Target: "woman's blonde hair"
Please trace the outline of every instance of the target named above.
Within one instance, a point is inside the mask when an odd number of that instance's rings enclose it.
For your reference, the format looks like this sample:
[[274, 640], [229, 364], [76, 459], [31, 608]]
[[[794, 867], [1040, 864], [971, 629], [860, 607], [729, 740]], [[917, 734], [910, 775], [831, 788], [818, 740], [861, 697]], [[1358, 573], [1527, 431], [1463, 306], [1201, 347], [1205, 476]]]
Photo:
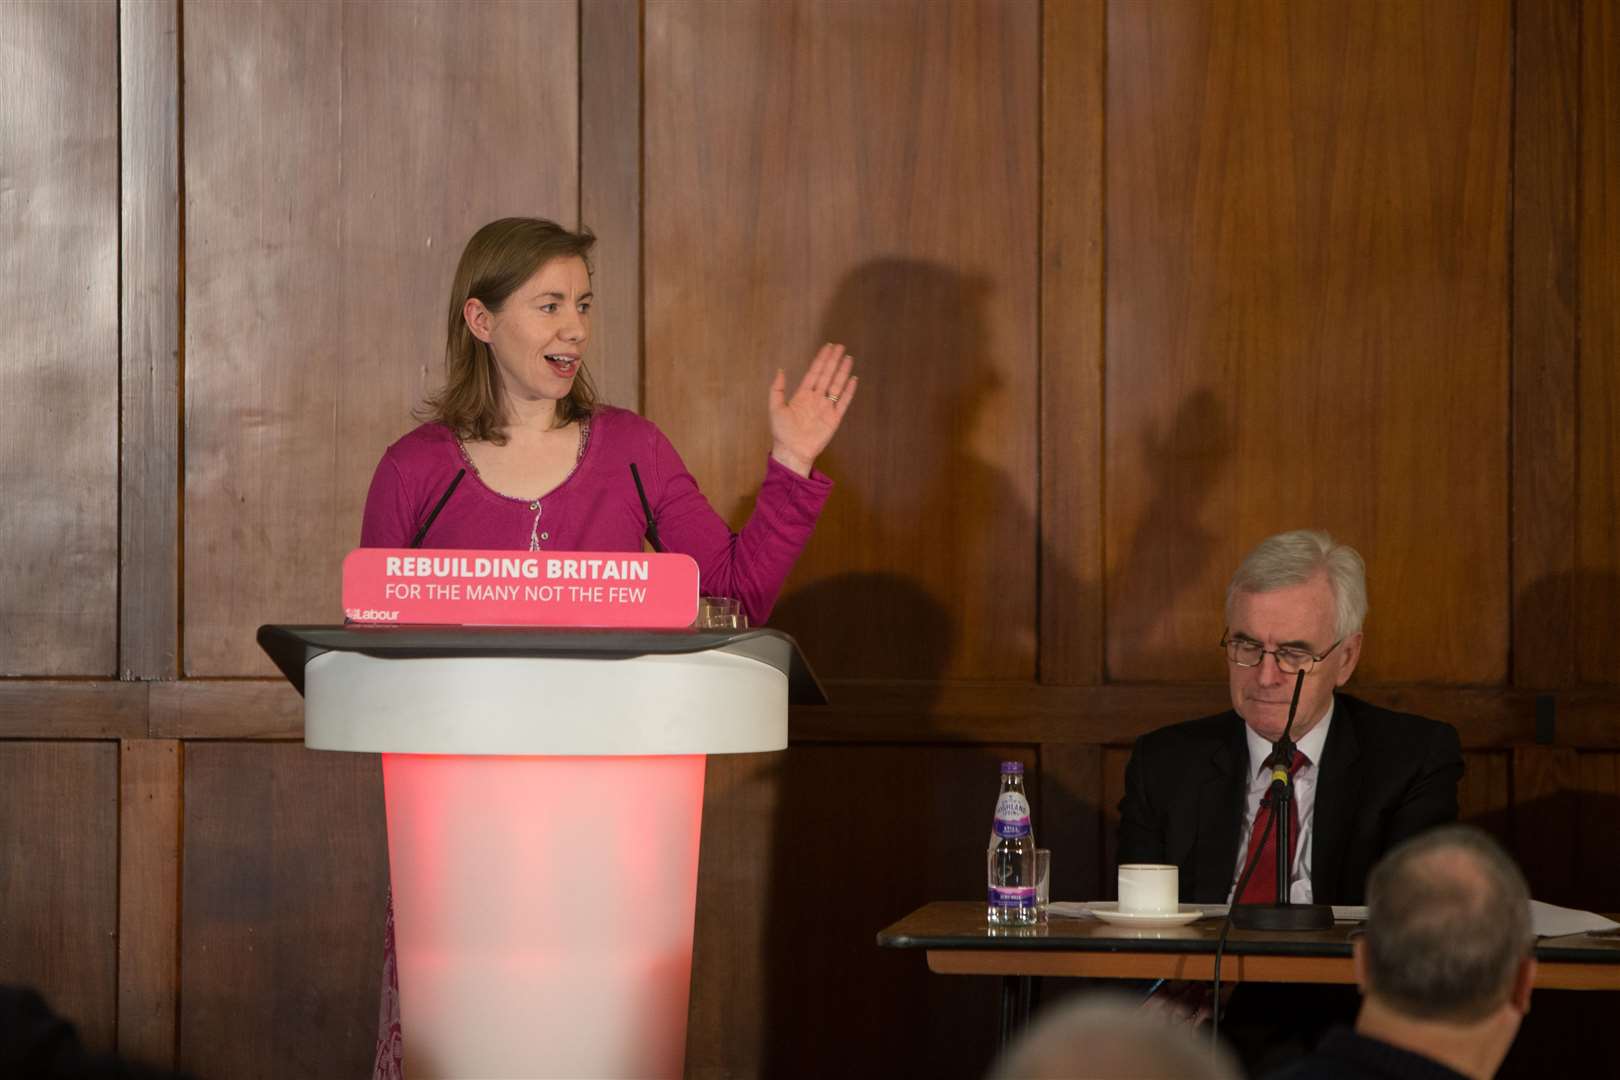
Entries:
[[[468, 299], [478, 299], [490, 312], [498, 311], [512, 293], [547, 263], [557, 258], [578, 257], [587, 262], [596, 237], [588, 230], [572, 232], [547, 219], [514, 217], [496, 220], [480, 228], [467, 242], [458, 264], [450, 297], [445, 358], [446, 381], [442, 390], [427, 399], [417, 413], [420, 419], [442, 422], [462, 438], [505, 444], [507, 419], [498, 372], [491, 347], [472, 334], [463, 313]], [[568, 396], [557, 403], [553, 428], [590, 416], [596, 406], [595, 390], [583, 365], [578, 370]]]

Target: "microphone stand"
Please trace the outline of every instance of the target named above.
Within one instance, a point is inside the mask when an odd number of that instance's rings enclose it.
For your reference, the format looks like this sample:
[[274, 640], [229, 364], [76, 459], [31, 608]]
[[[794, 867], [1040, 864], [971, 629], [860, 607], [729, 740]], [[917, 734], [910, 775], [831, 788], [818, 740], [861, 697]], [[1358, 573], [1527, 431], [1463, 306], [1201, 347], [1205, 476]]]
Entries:
[[1277, 864], [1277, 895], [1275, 904], [1234, 904], [1229, 911], [1231, 924], [1245, 930], [1282, 931], [1320, 930], [1330, 928], [1334, 922], [1331, 905], [1322, 904], [1293, 904], [1290, 899], [1290, 858], [1293, 842], [1289, 804], [1293, 796], [1292, 762], [1296, 748], [1290, 736], [1306, 672], [1302, 669], [1297, 676], [1284, 732], [1276, 742], [1270, 759], [1272, 766], [1272, 781], [1269, 793], [1274, 828], [1273, 839]]
[[636, 464], [632, 462], [629, 466], [638, 495], [640, 501], [643, 508], [646, 525], [644, 536], [655, 552], [662, 553], [666, 550], [663, 545], [642, 484]]
[[409, 548], [414, 549], [420, 548], [427, 533], [463, 478], [466, 472], [466, 468], [460, 468], [447, 487], [422, 525], [409, 544]]

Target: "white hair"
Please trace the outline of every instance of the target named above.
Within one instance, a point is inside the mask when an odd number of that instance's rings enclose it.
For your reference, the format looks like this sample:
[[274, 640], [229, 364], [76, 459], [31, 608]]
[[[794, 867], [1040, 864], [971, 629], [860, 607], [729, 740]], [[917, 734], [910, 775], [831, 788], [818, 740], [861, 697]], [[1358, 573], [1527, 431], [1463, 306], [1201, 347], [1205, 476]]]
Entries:
[[1320, 575], [1326, 574], [1334, 598], [1335, 612], [1335, 635], [1341, 640], [1361, 630], [1367, 610], [1364, 560], [1353, 548], [1335, 542], [1327, 532], [1320, 530], [1297, 530], [1271, 536], [1255, 547], [1243, 561], [1232, 578], [1226, 597], [1226, 619], [1230, 625], [1235, 598], [1240, 593], [1263, 593], [1307, 583]]
[[1173, 1024], [1164, 1014], [1115, 995], [1087, 995], [1059, 1003], [1044, 1012], [996, 1061], [988, 1080], [1039, 1080], [1046, 1077], [1067, 1080], [1239, 1080], [1242, 1074], [1229, 1052], [1184, 1026]]

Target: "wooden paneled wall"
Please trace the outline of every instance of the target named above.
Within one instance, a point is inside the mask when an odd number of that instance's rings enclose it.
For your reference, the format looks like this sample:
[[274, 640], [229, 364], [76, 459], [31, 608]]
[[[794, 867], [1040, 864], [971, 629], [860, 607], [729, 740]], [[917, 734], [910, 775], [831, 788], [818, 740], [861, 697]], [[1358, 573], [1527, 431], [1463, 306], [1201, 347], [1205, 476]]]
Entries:
[[[586, 223], [597, 232], [597, 382], [665, 427], [721, 513], [744, 520], [768, 450], [764, 391], [778, 366], [796, 374], [822, 339], [848, 344], [862, 372], [861, 399], [821, 465], [838, 487], [772, 621], [798, 636], [836, 704], [795, 713], [789, 752], [713, 759], [708, 775], [688, 1056], [689, 1076], [978, 1075], [992, 1050], [995, 985], [928, 975], [917, 957], [876, 951], [874, 931], [930, 898], [974, 896], [997, 759], [1028, 763], [1061, 897], [1106, 895], [1123, 766], [1136, 734], [1225, 706], [1218, 650], [1224, 580], [1247, 546], [1282, 527], [1325, 525], [1367, 555], [1373, 606], [1359, 685], [1369, 698], [1455, 722], [1467, 748], [1464, 813], [1512, 845], [1544, 898], [1620, 911], [1620, 115], [1620, 12], [1598, 0], [1286, 3], [1282, 0], [644, 0], [419, 3], [23, 2], [0, 5], [0, 157], [0, 468], [6, 498], [0, 584], [0, 980], [39, 985], [95, 1046], [217, 1077], [363, 1075], [375, 1027], [386, 855], [376, 760], [303, 750], [299, 704], [252, 643], [260, 622], [335, 620], [338, 559], [354, 544], [370, 469], [439, 372], [444, 296], [460, 246], [478, 223], [512, 212]], [[1521, 1050], [1506, 1074], [1534, 1076], [1537, 1058]]]
[[820, 341], [844, 341], [857, 359], [863, 398], [819, 466], [840, 483], [773, 621], [811, 642], [818, 671], [833, 678], [1032, 679], [1035, 670], [1037, 390], [1038, 83], [1039, 9], [1035, 4], [833, 3], [650, 4], [647, 11], [645, 73], [645, 410], [682, 450], [715, 506], [740, 522], [762, 475], [769, 440], [763, 396], [777, 367], [801, 370]]
[[6, 542], [0, 546], [0, 572], [5, 582], [0, 608], [0, 676], [112, 676], [116, 670], [118, 573], [118, 260], [119, 242], [118, 11], [109, 5], [72, 5], [59, 10], [38, 2], [0, 8], [0, 36], [8, 56], [0, 139], [0, 250], [4, 250], [4, 322], [0, 335], [0, 468], [5, 502]]
[[335, 619], [341, 557], [355, 546], [367, 486], [381, 452], [409, 427], [410, 412], [440, 376], [448, 289], [461, 244], [480, 223], [515, 212], [572, 220], [578, 210], [578, 11], [576, 5], [308, 4], [295, 0], [243, 6], [227, 2], [186, 4], [184, 69], [185, 255], [184, 675], [268, 675], [274, 670], [253, 640], [250, 623]]
[[[1232, 570], [1255, 539], [1310, 522], [1354, 544], [1369, 563], [1370, 640], [1360, 674], [1371, 680], [1495, 685], [1505, 678], [1508, 648], [1508, 351], [1507, 268], [1510, 117], [1510, 6], [1505, 3], [1393, 3], [1294, 5], [1286, 3], [1118, 4], [1107, 20], [1110, 57], [1152, 57], [1151, 62], [1108, 64], [1107, 158], [1105, 539], [1108, 677], [1132, 682], [1224, 677], [1213, 624]], [[1443, 40], [1443, 56], [1420, 74], [1412, 62]]]

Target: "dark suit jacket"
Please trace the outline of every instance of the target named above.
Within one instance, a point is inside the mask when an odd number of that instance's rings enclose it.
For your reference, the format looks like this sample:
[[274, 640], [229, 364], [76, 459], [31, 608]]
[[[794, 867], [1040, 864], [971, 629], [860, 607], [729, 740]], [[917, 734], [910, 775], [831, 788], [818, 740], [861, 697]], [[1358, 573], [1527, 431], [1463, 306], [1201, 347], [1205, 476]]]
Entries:
[[189, 1080], [183, 1075], [130, 1063], [115, 1058], [92, 1056], [86, 1053], [72, 1024], [54, 1013], [37, 991], [19, 986], [0, 986], [0, 1077], [36, 1080]]
[[[1316, 903], [1363, 905], [1366, 876], [1380, 856], [1401, 840], [1458, 817], [1457, 785], [1463, 771], [1458, 735], [1450, 725], [1373, 706], [1339, 692], [1316, 780], [1311, 878]], [[1242, 718], [1232, 711], [1160, 729], [1138, 738], [1127, 768], [1119, 829], [1118, 862], [1177, 864], [1182, 902], [1224, 903], [1233, 884], [1248, 787], [1248, 754]]]
[[1314, 1053], [1269, 1076], [1268, 1080], [1466, 1080], [1465, 1076], [1436, 1061], [1381, 1041], [1363, 1036], [1346, 1027], [1328, 1032]]

